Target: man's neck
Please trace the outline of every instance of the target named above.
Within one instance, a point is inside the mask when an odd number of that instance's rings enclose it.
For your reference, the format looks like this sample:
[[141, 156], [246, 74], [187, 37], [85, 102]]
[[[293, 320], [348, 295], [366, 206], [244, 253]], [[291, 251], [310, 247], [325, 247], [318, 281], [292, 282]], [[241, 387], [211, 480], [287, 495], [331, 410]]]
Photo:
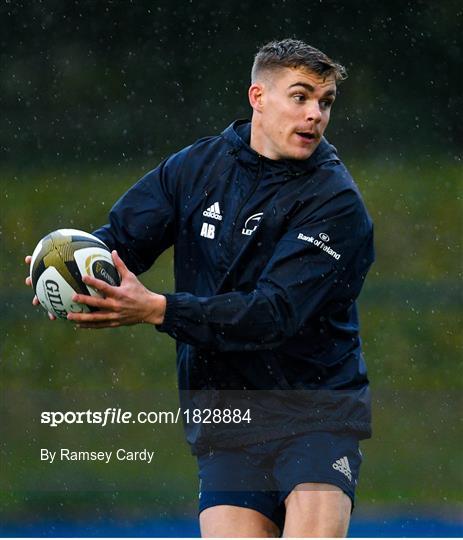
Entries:
[[261, 128], [258, 124], [258, 119], [257, 121], [254, 114], [251, 121], [251, 129], [250, 140], [249, 144], [252, 149], [260, 155], [272, 160], [277, 160], [281, 158], [275, 154], [266, 142], [263, 132]]

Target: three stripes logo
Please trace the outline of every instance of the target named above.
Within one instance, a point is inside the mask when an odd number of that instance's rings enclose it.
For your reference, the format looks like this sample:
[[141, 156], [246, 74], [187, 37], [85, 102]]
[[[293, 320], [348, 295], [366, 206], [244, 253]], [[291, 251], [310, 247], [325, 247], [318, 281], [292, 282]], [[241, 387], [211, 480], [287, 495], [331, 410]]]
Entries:
[[348, 481], [352, 481], [352, 475], [348, 460], [346, 456], [343, 457], [335, 461], [332, 465], [333, 469], [334, 469], [343, 474], [350, 480]]
[[211, 218], [217, 220], [221, 221], [222, 220], [222, 216], [220, 211], [219, 202], [215, 202], [214, 204], [209, 207], [203, 212], [203, 216]]

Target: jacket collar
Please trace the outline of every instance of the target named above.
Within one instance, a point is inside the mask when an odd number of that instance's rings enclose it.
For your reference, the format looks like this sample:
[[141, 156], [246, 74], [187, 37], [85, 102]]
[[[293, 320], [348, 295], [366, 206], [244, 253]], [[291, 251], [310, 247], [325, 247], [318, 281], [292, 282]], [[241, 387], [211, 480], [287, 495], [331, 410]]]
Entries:
[[339, 161], [336, 148], [332, 145], [323, 137], [315, 152], [306, 160], [272, 160], [260, 155], [249, 146], [251, 127], [251, 121], [239, 119], [235, 121], [222, 132], [223, 137], [231, 147], [229, 153], [235, 156], [244, 165], [250, 168], [257, 167], [261, 161], [276, 172], [290, 176], [298, 176], [312, 171], [323, 163], [334, 160]]

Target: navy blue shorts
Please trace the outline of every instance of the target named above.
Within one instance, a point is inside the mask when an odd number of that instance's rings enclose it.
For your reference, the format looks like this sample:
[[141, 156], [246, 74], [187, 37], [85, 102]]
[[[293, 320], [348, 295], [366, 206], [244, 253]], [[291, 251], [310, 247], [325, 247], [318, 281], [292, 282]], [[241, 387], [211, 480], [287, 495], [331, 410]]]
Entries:
[[337, 486], [349, 496], [354, 507], [355, 488], [357, 484], [362, 459], [358, 438], [351, 434], [323, 432], [310, 433], [260, 444], [228, 449], [216, 449], [207, 454], [198, 455], [200, 485], [199, 502], [199, 513], [212, 506], [223, 505], [232, 505], [256, 510], [271, 519], [282, 531], [285, 517], [285, 499], [297, 484], [304, 483], [325, 483]]

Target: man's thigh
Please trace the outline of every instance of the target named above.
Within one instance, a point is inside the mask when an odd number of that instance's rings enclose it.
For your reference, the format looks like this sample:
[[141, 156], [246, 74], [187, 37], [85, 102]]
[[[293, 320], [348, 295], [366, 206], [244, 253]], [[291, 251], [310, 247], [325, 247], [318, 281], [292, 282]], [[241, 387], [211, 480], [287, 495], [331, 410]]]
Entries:
[[323, 493], [325, 498], [334, 491], [339, 492], [344, 492], [353, 503], [355, 498], [355, 491], [358, 481], [362, 458], [359, 448], [359, 441], [355, 436], [346, 433], [312, 432], [287, 439], [279, 449], [272, 472], [277, 488], [283, 495], [279, 501], [283, 502], [287, 497], [298, 485], [305, 484], [318, 486], [323, 485], [331, 486], [331, 489], [324, 488], [314, 491]]
[[274, 522], [256, 510], [234, 506], [226, 505], [218, 505], [203, 510], [200, 515], [201, 537], [260, 537], [278, 537], [280, 533], [279, 529]]
[[337, 486], [320, 483], [303, 483], [295, 487], [285, 500], [286, 514], [283, 536], [288, 537], [345, 537], [348, 530], [352, 506], [351, 499]]
[[[312, 536], [311, 529], [323, 536], [323, 531], [332, 536], [342, 536], [346, 534], [361, 462], [357, 439], [349, 434], [338, 434], [322, 432], [314, 432], [274, 442], [229, 450], [220, 450], [199, 457], [201, 531], [204, 536], [274, 536], [284, 529], [288, 536]], [[303, 528], [296, 528], [299, 523]]]
[[286, 512], [283, 535], [287, 536], [310, 537], [333, 537], [346, 536], [362, 459], [357, 438], [347, 433], [313, 432], [288, 439], [280, 448], [273, 472], [278, 488], [282, 494]]
[[279, 536], [283, 528], [285, 511], [281, 496], [271, 475], [271, 467], [264, 465], [266, 456], [272, 449], [272, 444], [263, 447], [259, 445], [230, 449], [216, 450], [198, 457], [200, 483], [199, 506], [201, 531], [203, 536], [226, 536], [269, 537]]

